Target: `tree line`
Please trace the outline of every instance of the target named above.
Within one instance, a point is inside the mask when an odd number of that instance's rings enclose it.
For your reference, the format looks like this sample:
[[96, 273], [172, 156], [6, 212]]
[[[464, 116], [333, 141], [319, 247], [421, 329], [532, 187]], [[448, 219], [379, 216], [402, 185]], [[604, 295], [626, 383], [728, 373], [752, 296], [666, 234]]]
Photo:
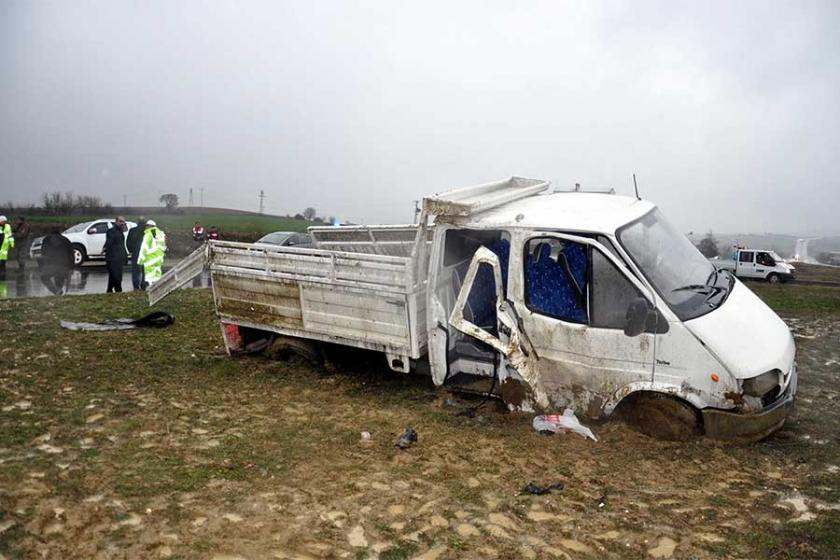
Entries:
[[37, 214], [51, 216], [98, 214], [112, 214], [114, 209], [112, 205], [104, 202], [100, 197], [88, 195], [76, 195], [72, 192], [56, 192], [46, 193], [42, 196], [41, 205], [33, 204], [21, 205], [9, 202], [4, 206], [9, 214]]

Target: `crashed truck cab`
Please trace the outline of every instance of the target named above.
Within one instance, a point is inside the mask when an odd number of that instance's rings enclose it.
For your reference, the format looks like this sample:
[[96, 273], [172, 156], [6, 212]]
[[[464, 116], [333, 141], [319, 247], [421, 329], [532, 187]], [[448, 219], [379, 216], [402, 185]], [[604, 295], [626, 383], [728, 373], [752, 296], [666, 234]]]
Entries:
[[514, 177], [507, 180], [458, 189], [424, 199], [419, 225], [310, 227], [314, 247], [281, 247], [214, 240], [167, 272], [148, 292], [152, 305], [209, 266], [215, 305], [228, 351], [282, 350], [317, 357], [326, 343], [380, 351], [395, 372], [430, 371], [434, 383], [499, 395], [511, 410], [550, 412], [570, 408], [593, 419], [631, 410], [641, 422], [686, 424], [716, 438], [757, 440], [780, 428], [792, 409], [796, 387], [795, 348], [791, 334], [782, 320], [730, 272], [716, 270], [651, 202], [606, 192], [555, 192], [546, 181]]
[[549, 192], [547, 182], [516, 179], [455, 191], [425, 200], [423, 211], [435, 217], [430, 259], [428, 295], [429, 360], [436, 385], [467, 376], [491, 377], [509, 408], [528, 410], [561, 410], [566, 406], [592, 418], [610, 416], [621, 403], [669, 399], [696, 416], [705, 434], [722, 439], [758, 440], [781, 427], [792, 408], [796, 388], [795, 349], [791, 333], [782, 320], [732, 274], [716, 271], [686, 238], [670, 225], [653, 203], [608, 192]]

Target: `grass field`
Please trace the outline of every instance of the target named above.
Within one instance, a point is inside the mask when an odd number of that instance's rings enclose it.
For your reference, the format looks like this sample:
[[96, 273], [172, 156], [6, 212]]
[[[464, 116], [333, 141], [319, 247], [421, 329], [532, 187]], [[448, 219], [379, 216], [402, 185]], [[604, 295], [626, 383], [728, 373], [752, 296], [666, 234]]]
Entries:
[[[178, 558], [188, 559], [329, 558], [494, 558], [835, 559], [840, 545], [840, 399], [837, 368], [840, 363], [840, 313], [831, 287], [749, 284], [784, 316], [796, 336], [800, 377], [797, 409], [785, 428], [767, 440], [748, 446], [721, 445], [704, 439], [684, 444], [654, 440], [613, 421], [589, 424], [600, 438], [597, 444], [572, 434], [546, 437], [533, 432], [530, 416], [509, 414], [488, 404], [474, 418], [460, 414], [470, 402], [433, 388], [427, 377], [396, 374], [385, 369], [382, 356], [353, 351], [329, 369], [253, 356], [231, 358], [225, 354], [209, 290], [181, 290], [162, 304], [178, 318], [169, 329], [120, 332], [69, 332], [58, 327], [59, 319], [91, 321], [148, 312], [141, 293], [0, 301], [0, 327], [5, 344], [0, 372], [0, 554], [8, 558]], [[543, 496], [524, 495], [519, 491], [529, 483], [565, 483], [563, 491]], [[419, 431], [419, 442], [405, 452], [393, 445], [407, 425]]]

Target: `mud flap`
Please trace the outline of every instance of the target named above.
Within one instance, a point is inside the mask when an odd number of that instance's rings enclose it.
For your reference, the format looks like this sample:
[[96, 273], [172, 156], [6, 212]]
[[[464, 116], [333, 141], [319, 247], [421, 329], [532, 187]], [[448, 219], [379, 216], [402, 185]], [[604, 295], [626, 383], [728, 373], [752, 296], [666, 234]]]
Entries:
[[[513, 408], [528, 410], [547, 409], [550, 404], [538, 372], [533, 362], [533, 353], [526, 352], [523, 348], [521, 335], [502, 294], [501, 266], [497, 255], [485, 247], [479, 247], [472, 260], [460, 292], [448, 321], [455, 329], [488, 345], [500, 354], [499, 380], [506, 403]], [[464, 311], [481, 263], [492, 267], [495, 283], [495, 302], [498, 336], [493, 335], [465, 318]], [[524, 384], [524, 391], [514, 389]]]

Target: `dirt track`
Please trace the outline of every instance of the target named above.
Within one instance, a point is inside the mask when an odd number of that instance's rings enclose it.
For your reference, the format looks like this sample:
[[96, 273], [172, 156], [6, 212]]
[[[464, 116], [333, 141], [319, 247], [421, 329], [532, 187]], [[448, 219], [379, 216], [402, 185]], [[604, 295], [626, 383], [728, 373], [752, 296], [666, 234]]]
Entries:
[[[180, 321], [168, 330], [121, 333], [73, 333], [59, 329], [58, 318], [85, 320], [142, 313], [144, 303], [133, 294], [0, 302], [0, 329], [6, 341], [0, 384], [0, 550], [7, 558], [410, 558], [833, 558], [840, 545], [840, 464], [838, 368], [840, 361], [840, 315], [833, 313], [785, 313], [797, 336], [801, 377], [798, 409], [788, 426], [768, 441], [746, 447], [723, 446], [702, 439], [685, 445], [649, 439], [616, 422], [591, 425], [601, 441], [594, 443], [572, 434], [548, 437], [533, 433], [529, 417], [508, 415], [488, 405], [474, 419], [457, 415], [469, 403], [432, 390], [425, 379], [388, 374], [365, 354], [355, 354], [334, 372], [316, 372], [303, 365], [278, 364], [261, 357], [231, 359], [222, 353], [209, 292], [183, 291], [168, 305]], [[526, 483], [559, 483], [566, 489], [545, 497], [520, 494]], [[393, 446], [401, 431], [409, 424], [419, 432], [419, 443], [404, 452]], [[361, 431], [371, 432], [371, 441], [361, 441]]]

